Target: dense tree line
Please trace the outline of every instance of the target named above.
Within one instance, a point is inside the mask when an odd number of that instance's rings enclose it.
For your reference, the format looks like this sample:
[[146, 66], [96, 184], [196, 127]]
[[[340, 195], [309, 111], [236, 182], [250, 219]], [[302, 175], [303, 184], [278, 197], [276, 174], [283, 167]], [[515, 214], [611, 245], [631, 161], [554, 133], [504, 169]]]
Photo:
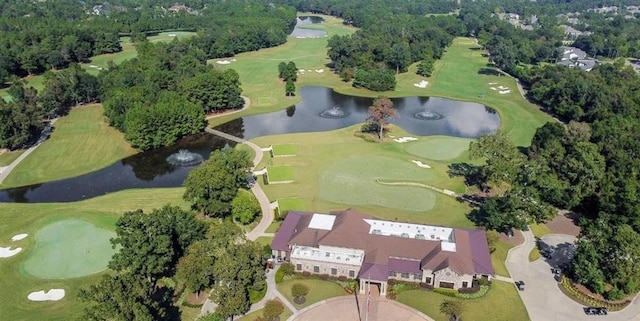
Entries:
[[143, 39], [145, 34], [166, 30], [187, 30], [198, 31], [198, 35], [189, 41], [191, 46], [195, 46], [203, 50], [208, 58], [228, 56], [238, 53], [282, 44], [295, 23], [295, 10], [290, 7], [275, 7], [258, 0], [205, 3], [201, 1], [189, 1], [195, 11], [189, 12], [184, 10], [176, 12], [167, 11], [173, 4], [158, 0], [139, 3], [134, 1], [112, 1], [104, 6], [109, 7], [108, 14], [92, 15], [92, 6], [99, 1], [83, 2], [68, 0], [25, 3], [21, 1], [13, 0], [0, 3], [0, 24], [3, 28], [0, 39], [0, 83], [10, 80], [12, 75], [20, 77], [30, 74], [38, 74], [50, 69], [64, 68], [74, 62], [87, 62], [94, 55], [122, 51], [119, 35], [131, 35], [135, 39]]
[[[524, 155], [520, 155], [515, 146], [494, 137], [478, 148], [484, 152], [513, 151], [511, 157], [499, 158], [491, 157], [481, 169], [471, 173], [482, 176], [488, 173], [512, 173], [506, 176], [484, 176], [495, 185], [505, 181], [512, 188], [506, 193], [488, 200], [470, 216], [479, 224], [496, 229], [525, 228], [528, 223], [545, 221], [555, 216], [551, 207], [574, 210], [583, 214], [580, 224], [582, 228], [571, 271], [574, 278], [594, 291], [612, 299], [618, 299], [640, 290], [640, 228], [640, 139], [640, 75], [622, 63], [599, 65], [589, 73], [560, 66], [549, 66], [533, 69], [531, 97], [536, 101], [568, 123], [551, 122], [538, 129]], [[508, 167], [510, 171], [501, 170]]]

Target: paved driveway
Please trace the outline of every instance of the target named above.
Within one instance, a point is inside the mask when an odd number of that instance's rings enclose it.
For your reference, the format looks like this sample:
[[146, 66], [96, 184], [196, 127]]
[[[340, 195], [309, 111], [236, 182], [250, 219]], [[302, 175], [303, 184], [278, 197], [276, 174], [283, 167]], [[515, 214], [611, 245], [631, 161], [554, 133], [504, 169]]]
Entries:
[[595, 320], [640, 321], [640, 301], [636, 300], [624, 310], [619, 312], [610, 312], [608, 316], [586, 316], [582, 310], [583, 306], [566, 297], [559, 289], [551, 271], [551, 267], [559, 267], [563, 263], [570, 261], [573, 254], [575, 237], [568, 235], [554, 234], [545, 236], [541, 239], [543, 248], [547, 247], [552, 252], [549, 259], [541, 258], [533, 262], [528, 262], [528, 254], [535, 245], [535, 239], [531, 231], [523, 232], [525, 239], [523, 244], [511, 250], [508, 256], [506, 264], [513, 280], [521, 280], [525, 282], [525, 290], [519, 292], [532, 321], [591, 321]]
[[[358, 296], [360, 302], [357, 302], [355, 296], [344, 296], [342, 297], [334, 298], [319, 302], [303, 310], [297, 316], [293, 316], [287, 320], [304, 321], [352, 321], [365, 320], [366, 308], [366, 301], [365, 296]], [[370, 303], [368, 321], [432, 321], [434, 320], [416, 310], [391, 300], [380, 298], [375, 298]], [[360, 316], [357, 308], [360, 307]]]

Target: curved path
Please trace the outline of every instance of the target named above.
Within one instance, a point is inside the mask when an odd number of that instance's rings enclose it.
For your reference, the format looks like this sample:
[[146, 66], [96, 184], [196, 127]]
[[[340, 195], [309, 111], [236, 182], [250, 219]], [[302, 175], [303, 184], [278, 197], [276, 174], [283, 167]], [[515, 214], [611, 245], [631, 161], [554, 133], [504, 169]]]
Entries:
[[[41, 142], [29, 148], [9, 165], [5, 167], [0, 167], [0, 184], [1, 184], [17, 165], [28, 156], [38, 147], [43, 143]], [[52, 125], [59, 119], [57, 118], [50, 120], [50, 124]]]
[[[571, 320], [586, 321], [593, 320], [594, 316], [585, 315], [581, 305], [569, 298], [561, 292], [550, 269], [561, 259], [554, 256], [551, 260], [539, 259], [530, 263], [528, 257], [530, 251], [536, 246], [536, 239], [530, 230], [522, 232], [525, 240], [522, 244], [509, 250], [506, 261], [506, 266], [513, 280], [521, 280], [525, 282], [526, 286], [525, 290], [518, 292], [527, 309], [531, 321], [567, 321]], [[622, 311], [610, 312], [604, 319], [623, 321], [640, 321], [640, 301], [637, 296], [632, 303]], [[543, 242], [554, 247], [564, 243], [572, 244], [576, 237], [563, 234], [550, 234], [542, 237]]]

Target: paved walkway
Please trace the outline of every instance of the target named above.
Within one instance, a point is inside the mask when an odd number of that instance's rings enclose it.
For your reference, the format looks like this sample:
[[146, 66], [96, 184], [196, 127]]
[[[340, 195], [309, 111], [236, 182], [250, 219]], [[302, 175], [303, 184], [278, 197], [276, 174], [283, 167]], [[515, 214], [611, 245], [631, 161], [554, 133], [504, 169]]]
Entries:
[[620, 312], [611, 312], [605, 317], [586, 316], [583, 310], [584, 306], [577, 303], [566, 296], [560, 291], [552, 273], [550, 269], [570, 259], [571, 246], [575, 240], [575, 236], [560, 234], [551, 234], [543, 237], [541, 241], [554, 250], [551, 259], [539, 259], [534, 262], [529, 262], [528, 256], [530, 251], [537, 245], [533, 234], [530, 230], [523, 232], [525, 240], [522, 244], [511, 249], [507, 255], [506, 266], [513, 280], [521, 280], [525, 282], [525, 291], [518, 291], [532, 321], [589, 321], [595, 318], [622, 321], [640, 321], [640, 301], [637, 297], [630, 306]]
[[[0, 184], [3, 184], [2, 183], [15, 167], [23, 160], [31, 154], [34, 150], [40, 146], [42, 142], [35, 145], [28, 149], [23, 153], [9, 165], [5, 167], [0, 168]], [[50, 120], [50, 124], [52, 125], [59, 119], [57, 118]]]

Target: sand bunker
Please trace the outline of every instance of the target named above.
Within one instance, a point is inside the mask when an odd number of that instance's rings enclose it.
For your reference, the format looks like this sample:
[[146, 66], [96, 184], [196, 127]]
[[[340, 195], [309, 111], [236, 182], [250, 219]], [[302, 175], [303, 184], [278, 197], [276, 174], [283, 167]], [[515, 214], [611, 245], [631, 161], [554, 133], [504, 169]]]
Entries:
[[324, 71], [324, 69], [316, 69], [315, 71], [318, 73], [323, 73]]
[[23, 239], [27, 237], [29, 235], [27, 234], [19, 234], [15, 235], [11, 238], [13, 242], [14, 241], [18, 241]]
[[176, 34], [172, 34], [174, 33], [167, 35], [170, 37], [176, 37]]
[[491, 82], [487, 84], [491, 85], [495, 85], [498, 83], [494, 82]]
[[432, 168], [429, 165], [425, 164], [420, 161], [414, 160], [411, 161], [416, 164], [418, 166], [422, 168]]
[[490, 89], [495, 91], [496, 90], [498, 89], [494, 87], [490, 87]]
[[502, 90], [498, 92], [500, 93], [498, 94], [508, 94], [512, 92], [509, 90]]
[[232, 61], [224, 60], [220, 60], [215, 62], [218, 64], [222, 64], [223, 65], [230, 64], [231, 62]]
[[424, 80], [422, 80], [422, 81], [418, 83], [416, 83], [412, 84], [416, 87], [421, 88], [426, 88], [428, 84], [428, 81]]
[[65, 290], [63, 289], [51, 289], [47, 292], [43, 291], [32, 292], [28, 295], [28, 299], [32, 301], [57, 301], [62, 299], [65, 295]]
[[0, 247], [0, 258], [7, 258], [17, 254], [23, 249], [19, 247], [14, 249], [11, 249], [11, 247]]
[[399, 143], [404, 143], [406, 142], [418, 140], [417, 138], [413, 137], [401, 137], [399, 138], [392, 139], [396, 142]]

